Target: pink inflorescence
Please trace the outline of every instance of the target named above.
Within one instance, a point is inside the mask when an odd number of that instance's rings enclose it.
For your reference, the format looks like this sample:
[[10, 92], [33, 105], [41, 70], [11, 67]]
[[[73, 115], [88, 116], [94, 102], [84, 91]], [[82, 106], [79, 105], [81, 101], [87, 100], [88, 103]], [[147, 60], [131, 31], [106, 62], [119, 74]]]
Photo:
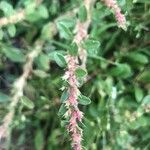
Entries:
[[72, 146], [74, 149], [75, 150], [81, 150], [82, 148], [81, 142], [82, 140], [82, 131], [83, 130], [79, 129], [78, 122], [81, 122], [82, 120], [83, 115], [81, 111], [78, 109], [74, 110], [73, 109], [70, 116], [69, 125], [67, 127], [67, 128], [71, 135], [72, 142]]
[[79, 122], [82, 122], [83, 114], [79, 109], [78, 106], [78, 101], [77, 101], [79, 93], [78, 86], [78, 82], [75, 75], [75, 71], [77, 67], [77, 64], [76, 57], [72, 56], [69, 55], [66, 59], [67, 60], [68, 68], [68, 69], [65, 74], [64, 79], [68, 81], [69, 85], [68, 92], [69, 90], [69, 95], [68, 99], [65, 103], [66, 106], [68, 110], [67, 111], [65, 115], [66, 118], [69, 118], [69, 124], [67, 125], [67, 129], [71, 136], [72, 146], [73, 149], [76, 150], [82, 150], [82, 144], [81, 146], [82, 136], [82, 130], [78, 125]]
[[124, 14], [121, 13], [121, 10], [116, 1], [117, 0], [102, 0], [105, 2], [106, 6], [112, 9], [113, 9], [113, 12], [114, 10], [116, 21], [117, 19], [118, 26], [125, 30], [126, 30], [127, 26], [126, 21]]

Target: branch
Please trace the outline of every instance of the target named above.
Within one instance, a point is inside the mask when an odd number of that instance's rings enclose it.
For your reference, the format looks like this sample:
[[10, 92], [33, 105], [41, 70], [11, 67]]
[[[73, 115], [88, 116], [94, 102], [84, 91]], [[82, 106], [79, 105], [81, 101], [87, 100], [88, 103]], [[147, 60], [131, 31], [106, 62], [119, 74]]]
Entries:
[[16, 12], [16, 14], [9, 17], [10, 18], [5, 17], [1, 18], [0, 21], [0, 27], [6, 26], [6, 25], [10, 24], [14, 24], [21, 21], [25, 19], [25, 11], [23, 10], [18, 10], [20, 11]]
[[89, 1], [91, 0], [84, 0], [84, 4], [86, 8], [87, 12], [87, 20], [85, 22], [81, 22], [78, 20], [76, 27], [76, 31], [77, 31], [76, 35], [74, 39], [74, 42], [76, 42], [79, 48], [79, 58], [81, 59], [82, 63], [81, 67], [82, 66], [83, 68], [87, 68], [86, 67], [87, 54], [86, 50], [81, 47], [81, 43], [83, 40], [88, 38], [88, 29], [91, 22], [91, 8], [95, 2], [95, 0]]
[[15, 109], [20, 99], [23, 95], [23, 90], [26, 83], [26, 81], [28, 78], [32, 69], [33, 62], [34, 60], [39, 54], [41, 50], [41, 45], [42, 45], [41, 43], [37, 43], [36, 48], [35, 46], [35, 50], [34, 50], [27, 55], [26, 63], [25, 64], [23, 68], [23, 72], [21, 76], [14, 82], [13, 89], [14, 93], [12, 97], [12, 100], [9, 106], [9, 111], [6, 115], [3, 120], [3, 124], [0, 127], [0, 140], [3, 139], [7, 138], [8, 137], [10, 132], [8, 131], [10, 131], [9, 127], [11, 124], [13, 120], [15, 113]]
[[[73, 56], [69, 55], [67, 57], [66, 55], [67, 67], [67, 71], [66, 71], [64, 76], [63, 79], [66, 80], [69, 85], [67, 88], [67, 91], [69, 95], [67, 99], [64, 103], [67, 110], [65, 114], [64, 115], [65, 119], [68, 119], [68, 124], [66, 127], [71, 137], [71, 145], [74, 150], [82, 150], [82, 143], [81, 145], [83, 135], [82, 130], [79, 126], [79, 122], [81, 122], [82, 124], [83, 112], [79, 110], [78, 103], [78, 97], [80, 93], [79, 91], [78, 84], [78, 80], [75, 72], [79, 65], [78, 66], [78, 61], [77, 56]], [[77, 44], [78, 48], [79, 56], [82, 61], [82, 67], [86, 68], [86, 59], [87, 57], [86, 50], [83, 49], [80, 44], [88, 35], [88, 31], [87, 31], [91, 21], [90, 16], [90, 12], [91, 0], [84, 0], [84, 4], [87, 10], [87, 20], [84, 22], [80, 22], [80, 20], [78, 20], [78, 21], [75, 28], [76, 30], [76, 34], [73, 41]], [[96, 0], [91, 1], [94, 3], [95, 1]]]
[[[0, 18], [0, 27], [1, 27], [11, 24], [15, 24], [22, 21], [26, 18], [26, 13], [24, 9], [20, 9], [22, 10], [15, 11], [17, 12], [13, 15], [9, 17], [4, 17]], [[43, 0], [35, 0], [35, 8], [36, 8], [41, 4]]]
[[112, 9], [115, 15], [115, 16], [118, 26], [119, 27], [126, 31], [127, 30], [127, 26], [126, 19], [124, 15], [124, 14], [121, 13], [121, 9], [118, 4], [116, 0], [103, 0], [101, 1], [105, 1], [104, 2], [108, 8]]

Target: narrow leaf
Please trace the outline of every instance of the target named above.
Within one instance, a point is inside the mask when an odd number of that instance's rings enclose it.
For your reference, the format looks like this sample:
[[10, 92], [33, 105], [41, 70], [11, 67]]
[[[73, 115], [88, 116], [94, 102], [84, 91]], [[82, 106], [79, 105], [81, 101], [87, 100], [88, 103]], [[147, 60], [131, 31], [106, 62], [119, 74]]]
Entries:
[[80, 68], [77, 68], [75, 72], [75, 75], [79, 78], [81, 78], [87, 75], [87, 73], [84, 69]]
[[0, 93], [0, 102], [6, 102], [10, 100], [10, 97], [7, 95], [1, 92]]
[[83, 95], [79, 95], [78, 100], [79, 100], [79, 104], [85, 105], [89, 105], [91, 102], [90, 98], [87, 97]]
[[142, 99], [144, 95], [143, 90], [139, 87], [136, 86], [135, 89], [135, 97], [137, 101], [137, 102], [141, 102]]
[[85, 6], [83, 5], [82, 5], [79, 10], [79, 14], [77, 15], [79, 15], [79, 19], [81, 22], [85, 22], [87, 19], [87, 11]]
[[61, 98], [60, 99], [60, 100], [62, 103], [68, 99], [69, 95], [68, 91], [66, 89], [62, 94]]
[[6, 56], [7, 57], [12, 61], [15, 62], [24, 62], [25, 61], [25, 57], [23, 53], [22, 53], [20, 49], [8, 47], [3, 47], [2, 50], [3, 52]]
[[60, 107], [59, 112], [58, 110], [58, 115], [61, 116], [63, 116], [65, 114], [66, 110], [66, 108], [64, 104], [63, 103]]
[[29, 109], [33, 109], [34, 108], [34, 104], [30, 99], [25, 96], [24, 95], [21, 99], [22, 104], [29, 108]]
[[69, 54], [73, 56], [77, 56], [78, 52], [78, 47], [76, 43], [72, 43], [70, 46], [69, 50]]
[[64, 57], [61, 53], [56, 52], [54, 55], [54, 59], [59, 66], [61, 67], [65, 67], [67, 65], [66, 61]]
[[83, 48], [87, 50], [88, 54], [92, 55], [96, 55], [99, 47], [100, 46], [100, 42], [92, 39], [89, 39], [85, 40], [83, 44]]
[[70, 29], [60, 22], [58, 22], [57, 25], [59, 31], [62, 37], [66, 39], [71, 39], [73, 36], [71, 31], [70, 30]]

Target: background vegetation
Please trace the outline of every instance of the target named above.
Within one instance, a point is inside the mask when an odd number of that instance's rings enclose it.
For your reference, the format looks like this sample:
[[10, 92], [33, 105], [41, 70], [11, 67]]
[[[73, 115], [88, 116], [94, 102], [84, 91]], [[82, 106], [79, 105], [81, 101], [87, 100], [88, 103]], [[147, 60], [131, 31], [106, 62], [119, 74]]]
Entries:
[[[92, 100], [91, 104], [86, 106], [80, 106], [85, 115], [83, 128], [84, 132], [83, 144], [87, 150], [150, 150], [150, 144], [150, 74], [150, 0], [117, 0], [125, 13], [128, 23], [128, 29], [126, 32], [116, 26], [116, 22], [112, 13], [101, 1], [97, 1], [92, 10], [92, 22], [88, 31], [90, 38], [100, 41], [100, 45], [97, 49], [97, 54], [88, 50], [88, 57], [87, 66], [88, 78], [81, 88], [82, 93]], [[11, 125], [12, 130], [10, 139], [6, 146], [12, 150], [40, 150], [44, 149], [51, 150], [70, 150], [69, 136], [64, 128], [58, 113], [60, 106], [60, 99], [62, 92], [60, 89], [62, 85], [62, 77], [64, 73], [64, 69], [58, 66], [54, 60], [53, 53], [57, 51], [64, 54], [68, 48], [69, 41], [64, 38], [65, 34], [59, 26], [59, 21], [73, 31], [77, 17], [76, 13], [81, 4], [81, 0], [45, 0], [41, 1], [25, 0], [12, 1], [8, 0], [0, 0], [0, 17], [9, 17], [13, 15], [23, 13], [23, 18], [17, 22], [3, 25], [0, 18], [0, 122], [9, 110], [9, 106], [14, 90], [13, 84], [23, 71], [23, 65], [26, 61], [26, 56], [31, 50], [36, 50], [37, 46], [40, 50], [40, 54], [35, 59], [33, 63], [33, 70], [28, 79], [24, 89], [24, 98], [20, 99], [18, 104], [15, 108], [15, 116]]]

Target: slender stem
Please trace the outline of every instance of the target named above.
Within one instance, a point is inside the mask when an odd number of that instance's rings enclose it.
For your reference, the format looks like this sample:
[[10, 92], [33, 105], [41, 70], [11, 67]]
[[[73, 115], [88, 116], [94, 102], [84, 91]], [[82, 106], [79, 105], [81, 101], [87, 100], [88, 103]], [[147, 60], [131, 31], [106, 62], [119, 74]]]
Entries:
[[36, 49], [32, 51], [27, 55], [27, 59], [25, 64], [23, 68], [23, 72], [21, 76], [14, 82], [13, 89], [13, 93], [10, 105], [9, 106], [9, 111], [6, 115], [3, 120], [3, 124], [0, 127], [0, 141], [3, 137], [5, 139], [9, 137], [10, 130], [10, 126], [13, 120], [15, 112], [15, 109], [20, 99], [23, 95], [23, 90], [26, 83], [26, 81], [29, 76], [32, 69], [33, 62], [34, 60], [39, 54], [41, 50], [41, 47], [42, 43], [38, 43], [35, 48]]
[[[79, 126], [78, 123], [81, 122], [82, 124], [83, 113], [79, 110], [78, 105], [78, 98], [79, 94], [78, 83], [77, 76], [76, 78], [75, 72], [78, 66], [78, 60], [77, 56], [73, 56], [69, 55], [66, 57], [67, 65], [68, 63], [67, 70], [65, 73], [64, 78], [64, 79], [68, 81], [69, 85], [68, 89], [69, 95], [68, 100], [64, 102], [67, 109], [67, 111], [65, 115], [66, 119], [69, 117], [69, 124], [67, 125], [67, 129], [70, 134], [71, 138], [72, 148], [75, 150], [82, 150], [82, 143], [81, 145], [83, 135], [82, 130]], [[85, 68], [86, 67], [86, 63], [87, 55], [86, 50], [83, 49], [80, 44], [84, 39], [88, 37], [88, 31], [87, 31], [91, 21], [90, 18], [89, 14], [91, 2], [90, 0], [84, 0], [84, 4], [87, 10], [87, 16], [88, 14], [87, 21], [83, 22], [81, 22], [78, 20], [75, 28], [76, 30], [76, 34], [73, 41], [74, 42], [77, 44], [78, 48], [79, 56], [82, 61], [82, 63], [81, 67]]]

